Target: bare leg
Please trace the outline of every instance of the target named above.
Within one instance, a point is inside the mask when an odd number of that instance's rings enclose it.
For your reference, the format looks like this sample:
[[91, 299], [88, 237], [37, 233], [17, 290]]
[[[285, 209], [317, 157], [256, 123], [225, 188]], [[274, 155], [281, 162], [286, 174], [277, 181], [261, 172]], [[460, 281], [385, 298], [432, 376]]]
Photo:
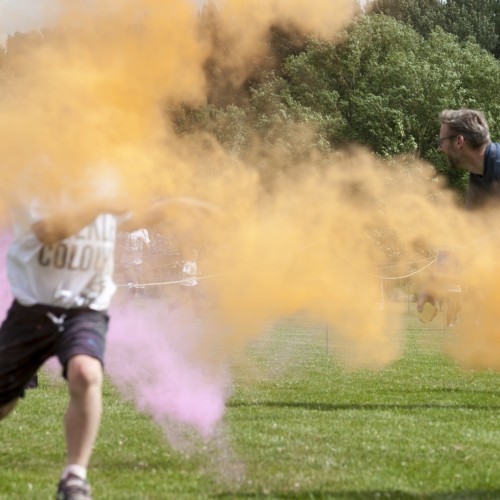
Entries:
[[18, 399], [15, 399], [15, 400], [8, 403], [1, 407], [0, 408], [0, 420], [4, 419], [14, 408], [17, 403]]
[[67, 464], [76, 464], [87, 468], [95, 441], [99, 429], [102, 411], [102, 383], [103, 377], [101, 364], [97, 359], [84, 355], [77, 355], [69, 361], [67, 374], [70, 399], [65, 419], [67, 450]]

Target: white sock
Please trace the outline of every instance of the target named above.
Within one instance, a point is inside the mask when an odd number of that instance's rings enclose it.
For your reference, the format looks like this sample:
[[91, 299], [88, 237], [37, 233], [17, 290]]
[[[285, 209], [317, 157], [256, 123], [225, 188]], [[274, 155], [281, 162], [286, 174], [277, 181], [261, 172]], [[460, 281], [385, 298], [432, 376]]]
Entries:
[[84, 480], [86, 479], [87, 475], [87, 469], [84, 467], [80, 465], [75, 464], [71, 464], [66, 466], [62, 474], [61, 478], [64, 479], [71, 473], [75, 475]]

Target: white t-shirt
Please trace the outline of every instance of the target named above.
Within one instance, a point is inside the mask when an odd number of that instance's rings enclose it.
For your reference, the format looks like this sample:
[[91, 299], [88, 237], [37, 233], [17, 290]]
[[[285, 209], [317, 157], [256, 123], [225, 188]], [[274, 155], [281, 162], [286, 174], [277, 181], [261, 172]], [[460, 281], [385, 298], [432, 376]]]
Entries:
[[117, 286], [113, 283], [114, 255], [117, 221], [117, 216], [110, 214], [101, 214], [90, 224], [74, 235], [51, 245], [43, 245], [36, 237], [31, 227], [33, 223], [42, 218], [33, 208], [19, 209], [12, 212], [14, 237], [7, 254], [7, 273], [13, 295], [22, 305], [44, 304], [67, 308], [88, 307], [97, 310], [107, 309]]

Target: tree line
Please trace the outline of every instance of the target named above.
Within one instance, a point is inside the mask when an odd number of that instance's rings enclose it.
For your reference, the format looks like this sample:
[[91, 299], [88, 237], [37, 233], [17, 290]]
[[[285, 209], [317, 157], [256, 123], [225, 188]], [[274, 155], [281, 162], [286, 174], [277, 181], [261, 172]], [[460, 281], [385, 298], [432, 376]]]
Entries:
[[[176, 121], [179, 132], [210, 131], [230, 151], [244, 155], [254, 142], [256, 134], [262, 144], [272, 147], [278, 140], [288, 159], [303, 154], [293, 132], [299, 125], [306, 125], [315, 132], [311, 140], [317, 150], [327, 153], [352, 143], [359, 143], [383, 158], [412, 155], [430, 162], [460, 191], [466, 184], [466, 173], [451, 171], [437, 151], [438, 113], [443, 109], [469, 107], [483, 110], [489, 121], [493, 139], [500, 140], [500, 82], [499, 41], [500, 0], [375, 0], [332, 42], [309, 37], [303, 40], [292, 32], [285, 33], [272, 27], [269, 34], [269, 44], [276, 63], [273, 68], [265, 68], [232, 92], [225, 88], [223, 102], [216, 98], [218, 81], [226, 81], [212, 69], [207, 73], [212, 86], [207, 104], [201, 108], [176, 110]], [[214, 30], [214, 12], [204, 12]]]

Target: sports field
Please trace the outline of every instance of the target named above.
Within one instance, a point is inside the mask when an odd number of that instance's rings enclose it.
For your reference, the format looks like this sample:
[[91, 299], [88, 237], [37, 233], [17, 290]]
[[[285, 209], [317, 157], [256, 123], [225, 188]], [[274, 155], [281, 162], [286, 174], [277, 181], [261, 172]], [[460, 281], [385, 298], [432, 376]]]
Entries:
[[[95, 499], [153, 499], [258, 498], [413, 499], [500, 499], [500, 373], [464, 371], [442, 353], [441, 345], [453, 336], [453, 328], [444, 328], [440, 315], [429, 326], [418, 323], [412, 305], [408, 307], [405, 356], [381, 371], [345, 371], [326, 350], [334, 345], [334, 333], [324, 325], [309, 325], [297, 318], [281, 322], [234, 360], [232, 372], [234, 379], [233, 394], [229, 397], [224, 421], [208, 443], [183, 429], [170, 427], [167, 440], [163, 431], [148, 416], [137, 413], [129, 403], [123, 402], [109, 382], [105, 388], [105, 415], [89, 473]], [[31, 391], [12, 416], [0, 424], [0, 499], [51, 499], [64, 459], [62, 419], [66, 401], [65, 386], [51, 371], [43, 371], [39, 389]]]

